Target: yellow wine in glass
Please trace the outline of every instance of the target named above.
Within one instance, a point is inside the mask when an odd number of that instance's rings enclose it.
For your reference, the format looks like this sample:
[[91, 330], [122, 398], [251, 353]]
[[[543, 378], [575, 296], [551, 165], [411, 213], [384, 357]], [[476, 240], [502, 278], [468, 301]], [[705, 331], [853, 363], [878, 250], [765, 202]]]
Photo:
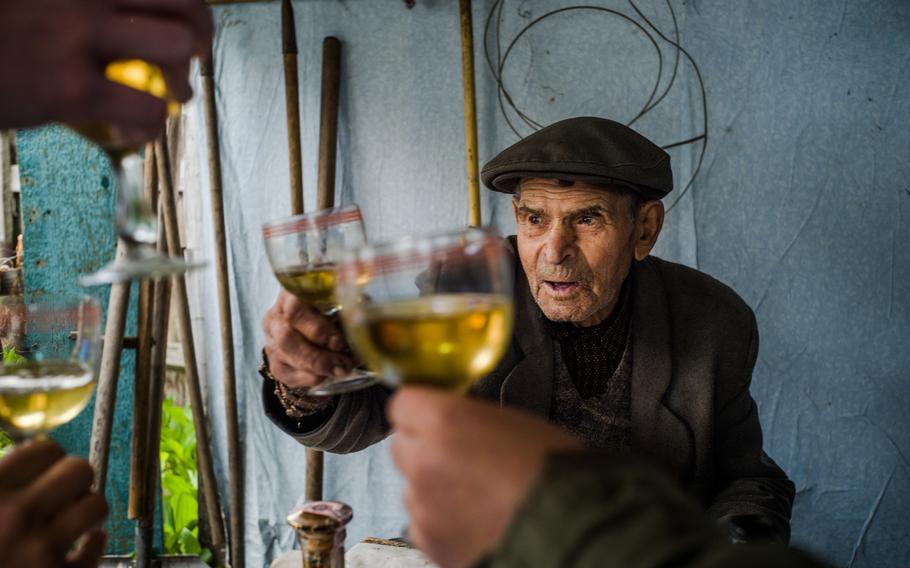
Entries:
[[430, 237], [410, 238], [364, 247], [347, 255], [337, 268], [339, 294], [343, 307], [342, 320], [353, 349], [386, 384], [393, 387], [416, 383], [464, 393], [477, 380], [493, 370], [505, 352], [511, 338], [514, 314], [512, 298], [512, 265], [499, 237], [492, 230], [470, 229]]
[[491, 372], [502, 356], [510, 338], [513, 318], [511, 298], [503, 295], [466, 293], [462, 294], [442, 294], [364, 306], [362, 320], [351, 328], [352, 342], [369, 367], [398, 377], [401, 384], [419, 384], [464, 392], [478, 379]]
[[71, 420], [85, 408], [94, 390], [95, 382], [93, 370], [83, 364], [64, 361], [29, 362], [7, 371], [0, 379], [0, 423], [6, 424], [12, 430], [25, 436], [29, 436], [48, 431]]
[[[156, 97], [167, 101], [169, 115], [174, 116], [180, 113], [180, 103], [169, 99], [166, 81], [162, 72], [157, 66], [141, 60], [123, 60], [109, 63], [105, 70], [106, 79], [149, 94]], [[127, 155], [138, 152], [140, 147], [131, 141], [125, 141], [116, 128], [111, 125], [101, 122], [71, 125], [71, 128], [103, 149], [114, 161], [118, 161]]]
[[334, 264], [330, 263], [319, 264], [321, 265], [293, 267], [275, 272], [276, 277], [283, 288], [307, 303], [326, 313], [334, 312], [340, 308], [335, 292], [335, 278]]

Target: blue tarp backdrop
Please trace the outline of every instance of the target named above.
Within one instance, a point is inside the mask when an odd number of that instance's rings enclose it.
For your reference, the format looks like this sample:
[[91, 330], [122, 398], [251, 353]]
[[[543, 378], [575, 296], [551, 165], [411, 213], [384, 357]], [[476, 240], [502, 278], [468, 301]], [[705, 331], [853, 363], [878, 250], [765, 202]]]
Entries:
[[[689, 190], [683, 193], [699, 162], [703, 140], [671, 149], [677, 190], [666, 200], [671, 209], [656, 254], [694, 266], [733, 286], [756, 312], [762, 341], [752, 391], [759, 405], [768, 450], [798, 485], [792, 540], [839, 567], [910, 567], [910, 412], [910, 254], [910, 3], [903, 0], [636, 1], [600, 0], [592, 4], [611, 10], [570, 10], [538, 22], [516, 41], [502, 68], [502, 81], [521, 111], [541, 124], [576, 115], [597, 115], [628, 122], [666, 90], [668, 94], [633, 126], [664, 146], [702, 135], [706, 104], [709, 134], [702, 165]], [[344, 43], [339, 143], [338, 202], [361, 204], [371, 240], [467, 223], [467, 210], [461, 72], [457, 2], [419, 0], [411, 11], [399, 0], [298, 0], [295, 4], [300, 60], [304, 179], [307, 209], [314, 207], [322, 39], [333, 34]], [[256, 370], [262, 338], [259, 321], [279, 290], [265, 259], [260, 233], [262, 223], [290, 212], [278, 2], [216, 7], [216, 64], [242, 422], [246, 469], [246, 552], [250, 566], [261, 566], [294, 543], [283, 516], [303, 494], [305, 451], [262, 416]], [[397, 537], [408, 523], [400, 503], [401, 484], [383, 443], [363, 453], [327, 459], [326, 496], [351, 503], [355, 511], [348, 542], [367, 536]], [[474, 0], [474, 16], [481, 162], [518, 139], [504, 120], [507, 115], [523, 136], [533, 131], [511, 109], [499, 110], [496, 82], [483, 57], [484, 22], [494, 0]], [[202, 274], [210, 405], [217, 466], [223, 480], [226, 451], [214, 272]], [[573, 5], [563, 0], [506, 0], [487, 41], [495, 68], [520, 30], [546, 12]], [[507, 197], [483, 192], [483, 219], [508, 234], [514, 227]], [[674, 10], [681, 43], [697, 65], [706, 88], [703, 98], [694, 66], [667, 41], [676, 37], [669, 5]], [[203, 140], [199, 102], [187, 107], [187, 126]], [[210, 240], [201, 245], [204, 256], [215, 258]], [[642, 14], [665, 35], [659, 38]], [[209, 200], [203, 168], [203, 200]], [[207, 214], [202, 232], [212, 234]]]

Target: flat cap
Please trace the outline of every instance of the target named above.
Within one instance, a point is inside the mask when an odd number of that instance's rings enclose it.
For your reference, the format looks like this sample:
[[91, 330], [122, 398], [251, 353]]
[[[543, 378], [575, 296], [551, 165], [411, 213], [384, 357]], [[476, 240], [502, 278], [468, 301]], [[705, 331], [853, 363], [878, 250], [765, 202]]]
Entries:
[[607, 119], [594, 117], [578, 117], [560, 121], [543, 128], [504, 150], [482, 168], [481, 179], [489, 189], [513, 194], [521, 178], [535, 177], [565, 179], [592, 183], [617, 184], [629, 187], [647, 199], [661, 199], [673, 189], [673, 183], [669, 155], [657, 145], [627, 126]]

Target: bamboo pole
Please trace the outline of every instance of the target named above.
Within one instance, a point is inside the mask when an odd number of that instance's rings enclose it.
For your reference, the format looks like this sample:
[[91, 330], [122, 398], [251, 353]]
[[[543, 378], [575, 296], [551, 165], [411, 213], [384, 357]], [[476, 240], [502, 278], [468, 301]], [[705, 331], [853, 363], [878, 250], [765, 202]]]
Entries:
[[[185, 377], [189, 395], [197, 441], [196, 445], [198, 470], [203, 482], [207, 516], [212, 532], [212, 544], [219, 548], [225, 543], [224, 526], [211, 452], [211, 447], [192, 331], [192, 324], [185, 277], [184, 273], [172, 275], [171, 294], [176, 303], [177, 324], [183, 349], [185, 368]], [[171, 178], [161, 180], [161, 199], [165, 231], [168, 247], [173, 257], [183, 258], [178, 228], [175, 193]], [[157, 161], [164, 161], [163, 167], [159, 166], [159, 171], [170, 172], [166, 137], [155, 144]]]
[[216, 106], [212, 56], [202, 61], [201, 66], [208, 160], [215, 247], [216, 272], [221, 330], [221, 334], [228, 454], [230, 529], [229, 533], [232, 568], [243, 568], [244, 519], [244, 508], [243, 495], [244, 477], [243, 462], [240, 444], [231, 306], [230, 297], [226, 235], [217, 111]]
[[[120, 360], [129, 301], [130, 282], [112, 284], [109, 297], [107, 318], [105, 326], [99, 375], [96, 396], [90, 442], [89, 461], [95, 473], [94, 490], [104, 495], [117, 391], [120, 366]], [[117, 253], [118, 258], [124, 257], [126, 250], [126, 243], [122, 240], [118, 240]]]
[[304, 210], [300, 114], [299, 105], [298, 54], [293, 8], [290, 0], [282, 0], [281, 24], [282, 36], [282, 47], [285, 83], [286, 117], [289, 155], [292, 215], [302, 214]]
[[[150, 369], [152, 352], [152, 335], [154, 280], [148, 279], [140, 282], [139, 290], [137, 332], [138, 340], [134, 386], [134, 394], [131, 441], [130, 478], [128, 506], [128, 518], [137, 519], [141, 513], [142, 508], [141, 495], [146, 482], [148, 456], [144, 452], [146, 444], [148, 425]], [[155, 158], [154, 143], [148, 143], [145, 149], [145, 200], [156, 210], [157, 168]]]
[[[166, 276], [155, 280], [152, 319], [153, 339], [149, 386], [148, 426], [145, 450], [147, 471], [139, 500], [140, 509], [136, 527], [136, 568], [149, 568], [152, 563], [152, 549], [154, 520], [158, 493], [157, 486], [160, 475], [160, 445], [161, 419], [166, 367], [167, 335], [169, 321], [171, 284]], [[167, 254], [168, 248], [163, 226], [162, 211], [159, 206], [158, 251]], [[158, 164], [159, 173], [164, 166]]]
[[471, 5], [471, 0], [459, 0], [460, 9], [462, 62], [464, 100], [464, 114], [468, 186], [469, 226], [476, 227], [481, 224], [481, 219], [477, 146], [477, 128], [474, 60], [473, 33]]
[[323, 42], [320, 127], [318, 172], [317, 183], [317, 209], [324, 209], [333, 207], [335, 198], [335, 185], [338, 115], [341, 62], [341, 43], [336, 37], [326, 37]]

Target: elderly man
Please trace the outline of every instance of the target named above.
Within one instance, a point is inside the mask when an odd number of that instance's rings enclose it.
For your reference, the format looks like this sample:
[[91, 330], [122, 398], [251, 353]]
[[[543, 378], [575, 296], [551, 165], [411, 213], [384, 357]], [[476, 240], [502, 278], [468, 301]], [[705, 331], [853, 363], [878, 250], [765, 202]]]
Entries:
[[[762, 434], [749, 388], [758, 339], [754, 313], [731, 289], [703, 273], [650, 256], [663, 224], [664, 210], [661, 200], [673, 187], [668, 154], [625, 125], [599, 118], [576, 118], [554, 123], [506, 149], [483, 168], [482, 179], [489, 189], [514, 194], [513, 206], [518, 230], [507, 242], [517, 257], [515, 276], [516, 325], [511, 346], [495, 371], [475, 384], [473, 395], [536, 413], [565, 428], [590, 447], [634, 455], [652, 462], [671, 475], [739, 540], [787, 540], [794, 485], [762, 449]], [[305, 396], [298, 390], [351, 367], [340, 332], [315, 311], [283, 293], [265, 318], [264, 398], [267, 415], [304, 445], [334, 452], [355, 452], [385, 437], [390, 429], [383, 410], [389, 392], [380, 387], [325, 400]]]

